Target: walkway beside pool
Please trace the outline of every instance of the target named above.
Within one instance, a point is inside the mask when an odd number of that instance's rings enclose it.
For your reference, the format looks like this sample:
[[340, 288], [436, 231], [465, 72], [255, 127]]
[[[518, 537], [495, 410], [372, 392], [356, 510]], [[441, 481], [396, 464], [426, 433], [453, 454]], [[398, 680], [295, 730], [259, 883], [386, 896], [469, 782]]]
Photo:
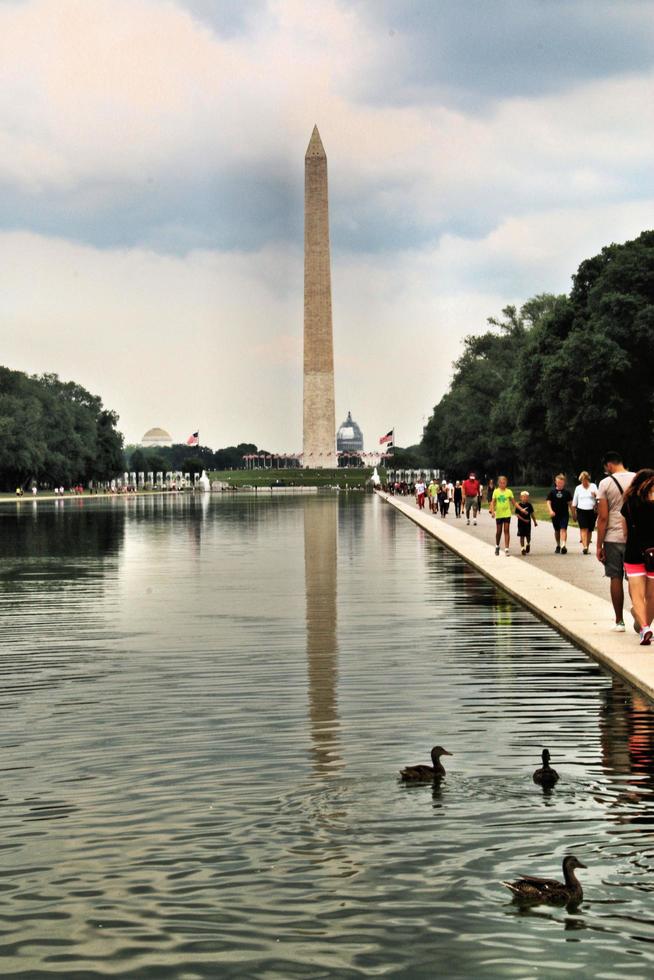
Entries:
[[577, 528], [569, 528], [568, 555], [554, 555], [554, 539], [551, 523], [540, 524], [532, 530], [532, 554], [521, 557], [515, 519], [511, 523], [511, 555], [505, 556], [503, 546], [499, 557], [494, 554], [494, 523], [485, 508], [479, 516], [477, 526], [466, 526], [465, 518], [455, 519], [453, 506], [445, 519], [431, 513], [426, 504], [424, 511], [419, 510], [413, 497], [393, 496], [378, 490], [379, 496], [527, 607], [603, 665], [654, 699], [654, 647], [641, 647], [633, 630], [627, 585], [625, 581], [625, 617], [627, 632], [623, 634], [611, 632], [614, 616], [609, 597], [608, 582], [594, 553], [584, 556], [579, 545]]

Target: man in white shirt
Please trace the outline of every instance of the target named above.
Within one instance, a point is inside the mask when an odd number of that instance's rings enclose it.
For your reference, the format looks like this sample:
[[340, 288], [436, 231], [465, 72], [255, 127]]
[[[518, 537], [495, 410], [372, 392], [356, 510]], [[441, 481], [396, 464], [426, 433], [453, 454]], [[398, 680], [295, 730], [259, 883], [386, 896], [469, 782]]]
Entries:
[[[598, 509], [596, 552], [598, 560], [605, 565], [605, 576], [610, 579], [610, 593], [615, 615], [615, 623], [612, 629], [617, 632], [625, 632], [625, 626], [623, 616], [624, 592], [623, 586], [624, 574], [624, 557], [626, 542], [621, 515], [624, 495], [635, 475], [624, 467], [621, 455], [616, 452], [607, 452], [602, 463], [608, 476], [599, 482], [597, 495]], [[640, 624], [635, 624], [638, 630]]]

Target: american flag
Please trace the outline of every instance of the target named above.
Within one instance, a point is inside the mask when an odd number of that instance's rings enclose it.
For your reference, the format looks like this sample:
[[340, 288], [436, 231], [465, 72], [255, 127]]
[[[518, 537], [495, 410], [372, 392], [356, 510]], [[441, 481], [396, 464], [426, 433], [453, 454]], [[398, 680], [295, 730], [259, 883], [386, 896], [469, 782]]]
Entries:
[[199, 430], [190, 435], [186, 442], [186, 445], [191, 446], [195, 446], [199, 444]]
[[379, 444], [381, 445], [388, 444], [391, 448], [394, 443], [394, 429], [392, 429], [383, 436], [379, 438]]

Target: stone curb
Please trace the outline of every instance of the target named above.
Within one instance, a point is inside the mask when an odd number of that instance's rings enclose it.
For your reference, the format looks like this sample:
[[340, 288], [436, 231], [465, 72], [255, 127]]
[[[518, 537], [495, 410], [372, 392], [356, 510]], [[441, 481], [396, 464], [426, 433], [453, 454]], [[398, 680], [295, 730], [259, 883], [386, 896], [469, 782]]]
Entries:
[[495, 555], [491, 546], [452, 526], [435, 520], [429, 512], [422, 512], [401, 499], [378, 491], [378, 496], [399, 511], [513, 597], [604, 666], [627, 681], [650, 698], [654, 700], [654, 645], [649, 648], [640, 648], [636, 635], [628, 625], [626, 634], [613, 633], [609, 630], [614, 617], [611, 603], [513, 556]]

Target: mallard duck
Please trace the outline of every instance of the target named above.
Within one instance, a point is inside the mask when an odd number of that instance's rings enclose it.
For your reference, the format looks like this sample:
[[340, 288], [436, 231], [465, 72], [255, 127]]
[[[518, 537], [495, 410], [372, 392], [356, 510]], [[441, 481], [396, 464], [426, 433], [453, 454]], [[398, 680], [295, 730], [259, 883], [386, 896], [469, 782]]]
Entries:
[[539, 785], [546, 787], [551, 787], [558, 781], [559, 777], [558, 773], [549, 765], [550, 755], [549, 750], [545, 749], [542, 752], [542, 758], [543, 766], [535, 771], [533, 775], [533, 781]]
[[582, 887], [575, 875], [575, 869], [587, 867], [573, 855], [568, 855], [563, 860], [563, 867], [564, 882], [553, 879], [525, 876], [513, 882], [504, 881], [501, 883], [514, 894], [514, 898], [523, 902], [537, 904], [541, 903], [577, 906], [583, 901], [583, 892]]
[[423, 765], [419, 765], [409, 766], [400, 771], [402, 780], [408, 782], [423, 782], [430, 781], [441, 778], [445, 775], [445, 770], [440, 761], [440, 757], [444, 755], [453, 755], [441, 746], [434, 746], [431, 751], [431, 757], [433, 766]]

